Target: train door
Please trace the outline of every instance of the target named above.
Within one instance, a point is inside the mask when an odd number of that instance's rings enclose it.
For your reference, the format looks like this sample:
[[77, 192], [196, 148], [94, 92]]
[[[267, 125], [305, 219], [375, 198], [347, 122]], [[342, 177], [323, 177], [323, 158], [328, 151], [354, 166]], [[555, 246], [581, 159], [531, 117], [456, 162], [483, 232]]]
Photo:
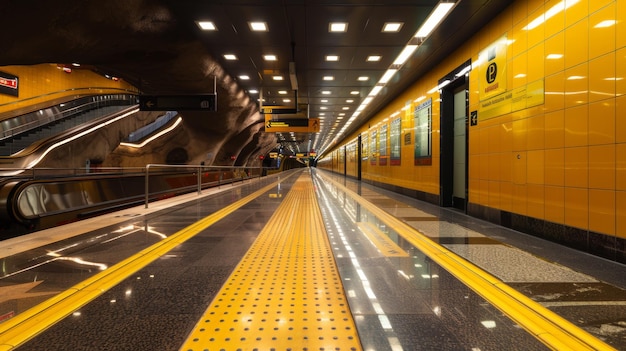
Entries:
[[453, 207], [463, 211], [467, 211], [468, 195], [468, 152], [468, 82], [464, 76], [443, 87], [441, 95], [441, 166], [440, 183], [441, 205], [447, 207]]

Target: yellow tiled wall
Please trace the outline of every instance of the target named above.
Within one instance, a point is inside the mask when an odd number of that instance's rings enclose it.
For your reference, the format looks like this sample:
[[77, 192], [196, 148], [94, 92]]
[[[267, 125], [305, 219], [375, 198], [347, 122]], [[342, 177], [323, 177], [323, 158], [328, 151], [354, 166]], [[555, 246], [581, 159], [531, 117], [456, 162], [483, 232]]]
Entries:
[[[368, 161], [362, 164], [362, 179], [369, 179], [435, 194], [439, 194], [439, 93], [428, 95], [427, 91], [436, 86], [438, 80], [467, 60], [477, 61], [479, 53], [504, 35], [508, 39], [507, 58], [507, 86], [509, 90], [540, 80], [544, 81], [545, 97], [541, 105], [484, 120], [469, 128], [469, 202], [587, 230], [626, 238], [626, 0], [568, 0], [566, 9], [561, 0], [518, 0], [510, 6], [444, 61], [368, 122], [348, 140], [379, 126], [387, 118], [420, 96], [433, 99], [432, 130], [432, 166], [413, 166], [413, 145], [402, 145], [402, 166], [372, 166]], [[479, 110], [478, 71], [470, 72], [470, 111]], [[557, 13], [532, 30], [525, 30], [526, 25], [548, 11]], [[414, 128], [403, 121], [403, 130]], [[564, 10], [552, 11], [560, 5]]]
[[83, 94], [92, 94], [137, 92], [137, 89], [122, 80], [115, 81], [104, 77], [87, 69], [73, 69], [71, 73], [66, 73], [55, 64], [40, 64], [27, 66], [8, 66], [0, 67], [0, 71], [18, 76], [19, 92], [19, 97], [0, 94], [0, 113], [14, 110], [62, 97]]

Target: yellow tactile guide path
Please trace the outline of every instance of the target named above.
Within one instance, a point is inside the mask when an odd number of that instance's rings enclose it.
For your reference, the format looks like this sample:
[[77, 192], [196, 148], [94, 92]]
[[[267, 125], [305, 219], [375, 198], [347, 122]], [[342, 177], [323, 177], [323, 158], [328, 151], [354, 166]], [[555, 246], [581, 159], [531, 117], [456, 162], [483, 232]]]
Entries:
[[312, 181], [307, 173], [299, 178], [247, 253], [218, 293], [180, 350], [226, 350], [276, 350], [362, 350], [354, 322], [349, 309], [316, 199]]

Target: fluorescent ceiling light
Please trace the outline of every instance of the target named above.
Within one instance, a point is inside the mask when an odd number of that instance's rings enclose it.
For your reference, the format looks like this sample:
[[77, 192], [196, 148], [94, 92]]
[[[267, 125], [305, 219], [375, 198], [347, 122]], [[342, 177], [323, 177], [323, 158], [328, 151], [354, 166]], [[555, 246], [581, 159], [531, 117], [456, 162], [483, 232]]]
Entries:
[[379, 83], [386, 84], [393, 76], [397, 71], [396, 69], [388, 69], [381, 78], [379, 82]]
[[284, 94], [282, 95], [287, 94], [287, 91], [285, 90], [281, 90], [277, 92], [280, 94]]
[[321, 93], [324, 95], [330, 95], [331, 93], [331, 91], [322, 91]]
[[403, 23], [401, 22], [386, 22], [383, 27], [382, 30], [382, 32], [399, 32], [399, 31], [403, 25]]
[[368, 56], [366, 61], [369, 62], [377, 62], [381, 60], [381, 56], [379, 55], [372, 55]]
[[258, 93], [258, 90], [254, 89], [252, 89], [248, 91], [250, 92], [248, 93], [254, 94]]
[[342, 107], [342, 110], [348, 110], [351, 108], [347, 107]]
[[329, 101], [326, 99], [322, 99], [321, 101], [322, 103], [326, 103]]
[[399, 65], [403, 65], [410, 56], [414, 53], [418, 46], [416, 45], [407, 45], [396, 59], [393, 64]]
[[273, 76], [273, 80], [280, 81], [284, 80], [283, 79], [283, 77], [281, 76]]
[[248, 22], [249, 26], [252, 31], [268, 31], [267, 24], [264, 22]]
[[268, 54], [270, 55], [265, 55], [263, 56], [266, 61], [276, 61], [277, 59], [276, 55], [274, 55]]
[[343, 22], [335, 22], [329, 24], [329, 32], [346, 32], [348, 24]]
[[420, 28], [418, 30], [415, 35], [415, 37], [422, 38], [427, 37], [434, 29], [445, 17], [455, 4], [453, 3], [444, 3], [440, 2]]
[[352, 99], [348, 99], [347, 98], [346, 103], [352, 103], [355, 101]]
[[323, 79], [325, 81], [330, 81], [334, 80], [334, 77], [332, 76], [324, 76]]
[[224, 57], [227, 60], [237, 60], [237, 56], [233, 54], [225, 54]]
[[212, 21], [198, 21], [196, 22], [200, 29], [207, 31], [213, 31], [217, 30], [217, 29], [215, 25]]
[[283, 102], [287, 103], [292, 101], [290, 99], [286, 98], [287, 99], [283, 99]]
[[242, 80], [248, 80], [251, 78], [247, 75], [241, 75], [238, 77]]
[[357, 78], [359, 82], [360, 81], [365, 81], [369, 80], [369, 77], [365, 76], [361, 76]]
[[369, 96], [375, 96], [382, 90], [383, 86], [381, 85], [377, 85], [373, 87], [373, 88], [368, 95]]
[[327, 55], [325, 59], [327, 60], [325, 61], [337, 61], [339, 60], [339, 56], [335, 55]]
[[351, 91], [350, 94], [353, 95], [359, 95], [360, 94], [359, 91]]

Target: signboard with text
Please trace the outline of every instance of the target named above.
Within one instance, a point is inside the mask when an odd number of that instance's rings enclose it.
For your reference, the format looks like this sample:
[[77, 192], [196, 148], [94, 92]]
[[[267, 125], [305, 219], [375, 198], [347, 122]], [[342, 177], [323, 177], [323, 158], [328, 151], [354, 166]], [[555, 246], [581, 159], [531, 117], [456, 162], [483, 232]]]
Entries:
[[18, 77], [4, 72], [0, 72], [0, 93], [17, 97], [19, 94]]

